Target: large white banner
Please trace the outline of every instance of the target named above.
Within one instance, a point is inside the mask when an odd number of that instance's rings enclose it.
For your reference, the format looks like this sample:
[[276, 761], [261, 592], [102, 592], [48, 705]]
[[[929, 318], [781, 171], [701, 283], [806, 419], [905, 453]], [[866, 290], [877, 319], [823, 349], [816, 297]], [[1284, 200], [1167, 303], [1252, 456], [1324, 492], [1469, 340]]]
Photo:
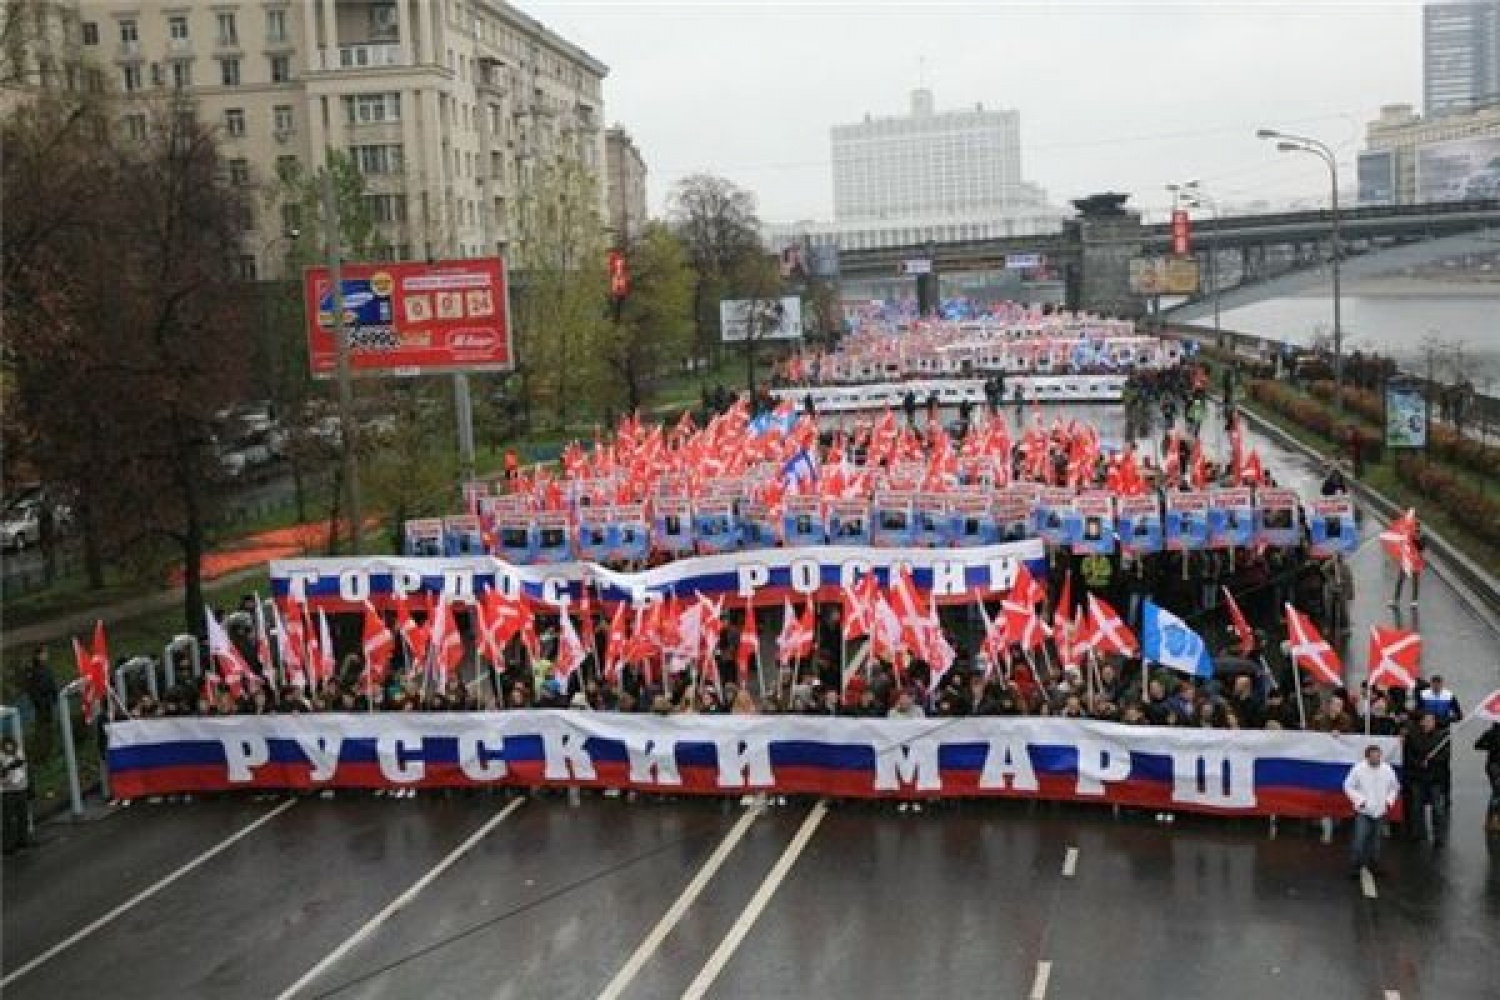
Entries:
[[752, 339], [756, 341], [802, 339], [803, 333], [801, 299], [790, 296], [777, 299], [721, 300], [721, 338], [725, 343], [742, 342]]
[[187, 791], [282, 789], [572, 785], [660, 792], [740, 795], [751, 791], [855, 797], [1002, 796], [1070, 800], [1239, 815], [1338, 816], [1350, 813], [1341, 783], [1368, 743], [1377, 743], [1399, 764], [1400, 740], [1303, 732], [1178, 729], [1047, 718], [876, 720], [783, 716], [632, 715], [568, 710], [525, 710], [515, 712], [344, 714], [136, 720], [109, 725], [109, 764], [114, 794], [127, 798]]

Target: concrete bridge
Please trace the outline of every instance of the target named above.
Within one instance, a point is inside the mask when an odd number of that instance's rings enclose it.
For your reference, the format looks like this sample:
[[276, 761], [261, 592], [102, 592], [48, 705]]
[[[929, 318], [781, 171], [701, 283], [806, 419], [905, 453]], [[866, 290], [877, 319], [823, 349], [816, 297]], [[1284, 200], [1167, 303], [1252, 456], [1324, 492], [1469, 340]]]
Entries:
[[[967, 275], [1006, 271], [1007, 258], [1038, 253], [1045, 259], [1048, 271], [1061, 280], [1067, 305], [1115, 315], [1138, 316], [1145, 311], [1146, 300], [1129, 289], [1129, 265], [1133, 258], [1166, 255], [1171, 233], [1168, 224], [1142, 225], [1139, 214], [1124, 208], [1121, 196], [1098, 196], [1075, 203], [1080, 212], [1057, 233], [848, 251], [841, 255], [841, 270], [844, 280], [894, 279], [903, 260], [930, 259], [938, 275]], [[1331, 257], [1331, 212], [1320, 210], [1194, 220], [1193, 249], [1205, 278], [1214, 268], [1221, 288], [1244, 288], [1300, 271], [1321, 268]], [[1381, 254], [1401, 246], [1500, 229], [1500, 199], [1352, 209], [1339, 212], [1344, 252], [1348, 259]], [[1449, 251], [1434, 249], [1420, 259], [1432, 259]], [[1403, 266], [1394, 257], [1385, 266]]]

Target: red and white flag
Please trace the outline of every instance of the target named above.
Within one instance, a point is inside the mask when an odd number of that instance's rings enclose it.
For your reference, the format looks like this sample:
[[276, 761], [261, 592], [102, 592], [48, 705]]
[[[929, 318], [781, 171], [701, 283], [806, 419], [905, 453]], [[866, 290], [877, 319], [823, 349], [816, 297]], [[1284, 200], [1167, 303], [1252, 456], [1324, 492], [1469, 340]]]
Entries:
[[1472, 712], [1472, 716], [1494, 723], [1500, 723], [1500, 689], [1497, 689], [1481, 700]]
[[873, 573], [867, 573], [852, 586], [842, 589], [844, 607], [843, 628], [843, 638], [847, 643], [869, 635], [872, 624], [875, 598], [878, 592], [878, 585]]
[[86, 649], [78, 639], [73, 640], [74, 655], [79, 677], [82, 681], [81, 694], [85, 722], [92, 723], [102, 709], [109, 695], [109, 660], [102, 621], [97, 621], [91, 649]]
[[1229, 589], [1221, 586], [1222, 591], [1231, 624], [1238, 638], [1237, 650], [1241, 656], [1247, 656], [1253, 651], [1255, 644], [1255, 637], [1252, 629]]
[[326, 682], [334, 677], [337, 665], [335, 651], [325, 610], [319, 609], [318, 639], [315, 653], [310, 654], [310, 663], [315, 682], [320, 687]]
[[1291, 646], [1290, 651], [1295, 664], [1308, 670], [1318, 682], [1335, 686], [1343, 683], [1343, 665], [1337, 653], [1321, 635], [1309, 617], [1287, 604], [1285, 608], [1288, 634]]
[[274, 601], [272, 607], [273, 622], [277, 637], [277, 651], [285, 684], [304, 690], [307, 685], [307, 677], [305, 671], [306, 642], [301, 613], [294, 611], [283, 617], [281, 609]]
[[367, 691], [373, 688], [383, 687], [389, 675], [390, 662], [395, 648], [395, 638], [372, 606], [367, 600], [362, 631], [362, 650], [365, 663], [362, 682]]
[[214, 616], [210, 609], [205, 608], [209, 655], [222, 684], [227, 688], [232, 696], [237, 699], [243, 695], [246, 685], [254, 675], [243, 656], [230, 640], [222, 625]]
[[736, 663], [741, 685], [745, 685], [750, 664], [760, 656], [760, 641], [753, 607], [747, 598], [744, 614], [744, 619], [740, 632], [736, 655]]
[[1379, 538], [1383, 549], [1406, 574], [1415, 576], [1424, 570], [1424, 561], [1422, 553], [1415, 542], [1419, 524], [1413, 507], [1392, 522], [1388, 528], [1380, 534]]
[[1086, 648], [1096, 652], [1111, 653], [1123, 656], [1133, 656], [1139, 654], [1139, 643], [1137, 638], [1117, 612], [1106, 602], [1091, 593], [1088, 602], [1089, 610], [1085, 633], [1079, 640]]
[[585, 648], [568, 614], [564, 613], [559, 616], [560, 628], [557, 654], [554, 666], [554, 674], [561, 682], [565, 690], [572, 676], [579, 670], [587, 655]]
[[810, 601], [803, 615], [799, 617], [793, 609], [788, 599], [784, 599], [784, 614], [782, 630], [777, 640], [778, 652], [778, 662], [782, 665], [788, 665], [797, 659], [804, 659], [811, 655], [814, 643], [814, 631], [811, 613], [812, 609]]
[[431, 625], [432, 634], [429, 650], [429, 665], [436, 690], [443, 691], [463, 661], [464, 650], [462, 637], [458, 629], [452, 606], [444, 593], [441, 597]]
[[621, 667], [626, 658], [626, 648], [628, 639], [627, 624], [627, 617], [629, 613], [629, 601], [620, 601], [610, 621], [606, 642], [606, 662], [604, 666], [604, 679], [609, 683], [618, 682]]
[[255, 601], [255, 622], [256, 626], [255, 645], [256, 656], [263, 675], [274, 683], [276, 673], [271, 651], [271, 647], [264, 609], [264, 603], [257, 595]]
[[1393, 688], [1414, 689], [1420, 672], [1421, 638], [1419, 633], [1405, 629], [1372, 626], [1367, 665], [1369, 686], [1373, 689], [1388, 689]]

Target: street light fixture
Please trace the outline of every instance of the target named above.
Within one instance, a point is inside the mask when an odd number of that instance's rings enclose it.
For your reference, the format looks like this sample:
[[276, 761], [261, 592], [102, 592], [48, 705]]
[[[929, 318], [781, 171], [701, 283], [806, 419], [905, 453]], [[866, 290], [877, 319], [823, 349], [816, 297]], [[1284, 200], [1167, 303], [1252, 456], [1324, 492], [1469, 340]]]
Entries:
[[1331, 184], [1330, 218], [1331, 226], [1331, 261], [1333, 290], [1334, 386], [1334, 412], [1341, 417], [1343, 410], [1343, 372], [1341, 308], [1341, 261], [1342, 251], [1338, 194], [1339, 194], [1337, 159], [1331, 147], [1317, 139], [1268, 129], [1259, 129], [1256, 133], [1257, 138], [1264, 140], [1276, 139], [1278, 151], [1307, 153], [1319, 157], [1329, 169]]
[[1195, 208], [1207, 207], [1210, 211], [1214, 222], [1214, 227], [1210, 234], [1209, 245], [1209, 264], [1208, 268], [1213, 300], [1215, 339], [1219, 346], [1223, 346], [1221, 323], [1221, 299], [1217, 268], [1217, 252], [1221, 215], [1218, 201], [1205, 193], [1194, 181], [1194, 192], [1192, 196], [1183, 203], [1188, 207]]

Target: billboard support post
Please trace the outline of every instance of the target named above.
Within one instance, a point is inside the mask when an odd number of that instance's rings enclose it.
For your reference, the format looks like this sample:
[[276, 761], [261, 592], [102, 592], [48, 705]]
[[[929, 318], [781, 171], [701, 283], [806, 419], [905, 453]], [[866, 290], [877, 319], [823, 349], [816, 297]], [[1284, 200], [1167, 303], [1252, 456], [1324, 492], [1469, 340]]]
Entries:
[[464, 483], [473, 482], [475, 470], [475, 450], [472, 401], [468, 373], [460, 371], [453, 372], [455, 405], [457, 420], [457, 428], [461, 478]]
[[337, 374], [340, 435], [344, 461], [344, 475], [351, 546], [355, 555], [361, 552], [362, 514], [360, 507], [360, 494], [357, 445], [358, 429], [353, 416], [349, 333], [346, 322], [341, 269], [341, 231], [332, 174], [326, 167], [321, 171], [322, 195], [335, 342], [337, 353]]

